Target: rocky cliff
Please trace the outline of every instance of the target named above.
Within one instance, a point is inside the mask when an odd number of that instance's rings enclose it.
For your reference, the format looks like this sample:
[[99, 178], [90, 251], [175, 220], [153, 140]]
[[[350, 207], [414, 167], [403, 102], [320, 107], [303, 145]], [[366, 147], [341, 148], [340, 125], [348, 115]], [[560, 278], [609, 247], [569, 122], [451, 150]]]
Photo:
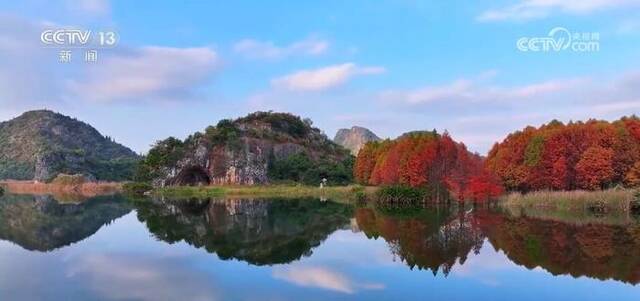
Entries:
[[334, 142], [350, 150], [353, 155], [357, 155], [359, 151], [367, 142], [376, 141], [380, 141], [381, 139], [371, 131], [367, 129], [362, 127], [355, 126], [350, 129], [342, 129], [338, 130], [334, 139]]
[[[287, 113], [257, 112], [235, 120], [222, 120], [215, 126], [208, 127], [203, 133], [197, 132], [183, 141], [175, 138], [170, 138], [157, 142], [145, 158], [140, 167], [140, 180], [150, 180], [154, 186], [183, 185], [233, 184], [248, 185], [267, 183], [274, 179], [283, 180], [307, 180], [311, 182], [323, 177], [337, 178], [335, 170], [339, 170], [338, 174], [351, 174], [350, 167], [341, 165], [344, 161], [351, 158], [347, 150], [329, 140], [319, 129], [312, 127], [311, 122]], [[292, 170], [297, 171], [291, 175]]]
[[96, 129], [85, 123], [60, 114], [45, 110], [27, 112], [18, 117], [8, 121], [0, 123], [0, 179], [34, 180], [47, 181], [61, 173], [72, 174], [82, 174], [101, 180], [125, 180], [131, 177], [138, 156], [129, 149], [100, 134]]

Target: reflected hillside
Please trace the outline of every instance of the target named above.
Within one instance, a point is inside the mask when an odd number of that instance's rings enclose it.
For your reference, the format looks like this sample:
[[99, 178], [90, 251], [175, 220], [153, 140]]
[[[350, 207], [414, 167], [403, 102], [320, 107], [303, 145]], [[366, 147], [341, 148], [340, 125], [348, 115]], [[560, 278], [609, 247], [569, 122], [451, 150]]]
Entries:
[[483, 235], [474, 225], [471, 214], [455, 213], [446, 209], [423, 209], [417, 214], [406, 215], [393, 213], [388, 211], [384, 212], [368, 208], [358, 208], [356, 212], [356, 218], [359, 228], [370, 238], [376, 238], [381, 237], [388, 242], [391, 252], [411, 268], [428, 269], [436, 275], [440, 269], [447, 276], [455, 262], [463, 264], [471, 251], [478, 252], [484, 241]]
[[351, 206], [332, 202], [322, 202], [313, 199], [291, 200], [262, 200], [230, 199], [228, 200], [182, 201], [151, 201], [138, 204], [138, 218], [145, 223], [149, 229], [157, 238], [170, 243], [184, 241], [193, 246], [206, 249], [209, 253], [216, 253], [221, 259], [239, 259], [255, 265], [263, 265], [287, 263], [310, 255], [313, 248], [317, 246], [336, 230], [348, 226], [353, 211]]
[[539, 266], [555, 275], [568, 274], [574, 277], [585, 276], [602, 280], [611, 279], [635, 284], [640, 282], [640, 224], [621, 225], [565, 223], [553, 220], [545, 220], [528, 217], [513, 217], [508, 215], [494, 214], [485, 214], [480, 225], [494, 247], [503, 251], [513, 262], [531, 269]]
[[126, 200], [118, 196], [98, 197], [86, 200], [79, 203], [61, 203], [52, 197], [44, 195], [39, 196], [6, 194], [0, 198], [0, 239], [11, 241], [28, 250], [49, 251], [63, 247], [82, 240], [96, 233], [103, 225], [107, 224], [131, 211], [131, 208]]

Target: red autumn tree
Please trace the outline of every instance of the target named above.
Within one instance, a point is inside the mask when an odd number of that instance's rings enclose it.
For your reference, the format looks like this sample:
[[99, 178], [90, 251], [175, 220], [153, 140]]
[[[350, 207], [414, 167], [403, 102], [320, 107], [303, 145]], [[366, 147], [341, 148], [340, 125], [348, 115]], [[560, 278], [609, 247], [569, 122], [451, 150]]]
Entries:
[[569, 185], [567, 161], [565, 157], [561, 156], [553, 163], [552, 168], [551, 184], [554, 189], [561, 189]]
[[370, 177], [376, 162], [376, 156], [375, 152], [378, 145], [371, 143], [366, 145], [361, 149], [357, 155], [355, 164], [354, 165], [354, 177], [356, 181], [363, 184], [367, 183]]
[[595, 189], [602, 188], [612, 180], [614, 176], [613, 161], [613, 155], [614, 153], [612, 149], [598, 146], [592, 146], [583, 153], [581, 160], [576, 165], [576, 169], [578, 184], [581, 188], [590, 189]]
[[469, 179], [469, 183], [468, 187], [465, 192], [465, 198], [473, 200], [477, 202], [485, 202], [490, 200], [496, 196], [502, 194], [502, 187], [498, 183], [493, 177], [493, 176], [486, 172], [473, 176]]
[[558, 121], [553, 121], [537, 128], [529, 127], [511, 134], [501, 142], [494, 145], [487, 158], [487, 166], [500, 180], [507, 189], [524, 191], [544, 189], [566, 190], [579, 189], [597, 189], [614, 184], [628, 184], [627, 176], [635, 164], [640, 161], [640, 119], [632, 115], [613, 122], [594, 120], [583, 122], [571, 122], [564, 124]]
[[639, 161], [634, 164], [634, 165], [627, 173], [625, 177], [625, 182], [628, 186], [633, 187], [640, 187], [640, 161]]
[[429, 175], [435, 159], [438, 154], [437, 151], [437, 144], [435, 141], [429, 142], [422, 141], [408, 156], [404, 167], [403, 173], [406, 177], [400, 184], [407, 184], [413, 187], [424, 186], [429, 180]]
[[416, 132], [403, 135], [397, 139], [371, 143], [366, 144], [355, 159], [354, 174], [358, 182], [374, 185], [406, 185], [414, 187], [428, 187], [437, 198], [445, 191], [455, 199], [461, 201], [465, 200], [484, 201], [497, 197], [502, 191], [498, 181], [485, 169], [483, 160], [480, 156], [470, 153], [463, 144], [457, 143], [446, 133], [442, 135], [434, 132]]
[[[354, 176], [357, 182], [365, 185], [370, 183], [374, 177], [373, 173], [377, 164], [381, 163], [381, 155], [387, 152], [388, 148], [392, 146], [392, 142], [389, 140], [385, 140], [380, 142], [371, 142], [366, 144], [359, 152], [354, 165]], [[375, 178], [379, 178], [378, 174]]]

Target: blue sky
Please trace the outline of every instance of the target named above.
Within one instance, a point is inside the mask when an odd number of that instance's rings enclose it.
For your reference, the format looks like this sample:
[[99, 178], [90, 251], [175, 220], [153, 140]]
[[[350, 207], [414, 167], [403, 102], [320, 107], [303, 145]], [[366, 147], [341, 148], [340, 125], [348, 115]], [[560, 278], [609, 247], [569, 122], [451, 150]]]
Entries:
[[[509, 132], [530, 125], [538, 125], [554, 118], [565, 121], [591, 118], [612, 119], [640, 112], [640, 0], [385, 1], [131, 1], [103, 0], [57, 1], [31, 0], [0, 4], [0, 120], [6, 120], [30, 109], [48, 108], [84, 120], [106, 134], [142, 153], [155, 141], [171, 135], [182, 138], [223, 118], [238, 117], [255, 110], [288, 111], [311, 119], [332, 138], [338, 128], [362, 125], [384, 137], [394, 137], [409, 130], [430, 129], [446, 130], [472, 150], [483, 153]], [[115, 49], [99, 49], [97, 63], [83, 63], [81, 50], [75, 50], [72, 63], [58, 63], [58, 49], [45, 48], [39, 41], [42, 30], [61, 28], [116, 31], [121, 39]], [[561, 51], [523, 52], [516, 45], [522, 37], [545, 37], [558, 26], [573, 34], [597, 33], [598, 50], [583, 52], [569, 48]]]

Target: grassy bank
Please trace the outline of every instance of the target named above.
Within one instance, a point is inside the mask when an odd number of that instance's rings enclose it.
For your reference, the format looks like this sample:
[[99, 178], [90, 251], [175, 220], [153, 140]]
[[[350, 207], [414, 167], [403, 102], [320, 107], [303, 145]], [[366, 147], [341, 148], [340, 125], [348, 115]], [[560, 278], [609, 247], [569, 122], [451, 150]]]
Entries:
[[152, 191], [153, 195], [161, 196], [169, 198], [200, 198], [217, 197], [260, 198], [283, 197], [288, 198], [315, 197], [339, 200], [354, 200], [365, 194], [365, 195], [374, 194], [376, 187], [366, 187], [354, 185], [346, 186], [333, 186], [320, 189], [319, 187], [311, 186], [275, 185], [260, 185], [258, 186], [203, 186], [197, 187], [183, 186], [159, 188]]
[[598, 213], [617, 212], [630, 212], [633, 206], [640, 202], [640, 197], [637, 190], [627, 189], [610, 189], [599, 191], [541, 191], [524, 194], [518, 193], [513, 193], [503, 196], [501, 201], [501, 205], [508, 208], [512, 208], [516, 207], [543, 210], [552, 210], [570, 212], [590, 211]]
[[517, 217], [524, 216], [544, 220], [548, 220], [577, 225], [599, 224], [612, 225], [629, 225], [627, 224], [638, 222], [639, 217], [628, 211], [610, 211], [606, 213], [599, 213], [588, 210], [566, 210], [548, 209], [531, 207], [510, 206], [503, 208], [509, 215]]
[[6, 192], [14, 194], [50, 195], [60, 201], [67, 201], [74, 202], [97, 196], [106, 195], [112, 195], [122, 191], [122, 184], [111, 182], [75, 182], [55, 181], [50, 183], [46, 183], [29, 181], [1, 181], [0, 185]]

